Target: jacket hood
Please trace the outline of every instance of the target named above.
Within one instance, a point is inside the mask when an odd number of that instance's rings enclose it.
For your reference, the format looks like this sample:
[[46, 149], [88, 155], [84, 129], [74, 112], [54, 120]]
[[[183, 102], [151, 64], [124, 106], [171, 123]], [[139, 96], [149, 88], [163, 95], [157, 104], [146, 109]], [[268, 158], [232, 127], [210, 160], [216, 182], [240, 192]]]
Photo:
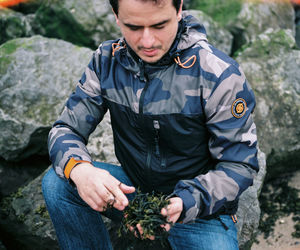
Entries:
[[204, 26], [200, 24], [198, 20], [187, 12], [183, 10], [181, 22], [179, 22], [178, 31], [174, 41], [169, 51], [157, 62], [153, 64], [148, 64], [142, 61], [136, 54], [129, 46], [126, 42], [125, 38], [121, 38], [114, 44], [113, 49], [113, 54], [119, 62], [121, 64], [127, 69], [133, 71], [137, 73], [140, 71], [141, 64], [148, 65], [152, 68], [166, 66], [174, 62], [174, 59], [180, 55], [182, 51], [189, 48], [193, 46], [200, 41], [207, 41], [206, 32]]
[[203, 25], [198, 22], [200, 21], [191, 15], [189, 15], [187, 11], [183, 11], [182, 16], [183, 23], [184, 27], [184, 29], [180, 37], [177, 47], [178, 50], [183, 50], [191, 47], [200, 41], [207, 41], [206, 31]]

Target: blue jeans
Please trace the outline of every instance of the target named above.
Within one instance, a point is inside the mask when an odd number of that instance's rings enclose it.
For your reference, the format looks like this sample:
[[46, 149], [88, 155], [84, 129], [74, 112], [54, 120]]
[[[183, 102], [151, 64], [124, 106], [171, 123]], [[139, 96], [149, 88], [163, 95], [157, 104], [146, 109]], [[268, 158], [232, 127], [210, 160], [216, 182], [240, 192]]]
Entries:
[[[57, 176], [52, 168], [50, 169], [43, 178], [42, 184], [42, 188], [47, 207], [56, 232], [59, 243], [61, 249], [79, 250], [84, 249], [96, 250], [97, 249], [113, 249], [108, 232], [102, 218], [101, 213], [90, 208], [79, 196], [77, 190], [68, 183]], [[230, 216], [225, 215], [221, 215], [219, 219], [209, 219], [211, 220], [197, 219], [194, 223], [184, 224], [176, 223], [169, 232], [168, 240], [172, 249], [183, 250], [191, 249], [192, 250], [231, 250], [238, 249], [237, 234], [236, 227]], [[93, 162], [94, 166], [105, 169], [122, 182], [132, 187], [132, 183], [121, 167], [105, 163]], [[111, 209], [102, 214], [115, 221], [121, 221], [123, 213], [115, 209]], [[129, 200], [133, 199], [134, 194], [127, 195]]]

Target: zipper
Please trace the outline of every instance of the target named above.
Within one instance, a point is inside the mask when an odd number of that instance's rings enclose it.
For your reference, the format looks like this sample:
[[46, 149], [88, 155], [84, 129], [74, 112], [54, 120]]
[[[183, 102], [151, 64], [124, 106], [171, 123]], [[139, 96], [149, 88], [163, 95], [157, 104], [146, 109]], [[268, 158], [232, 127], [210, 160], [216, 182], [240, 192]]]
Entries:
[[154, 138], [155, 144], [155, 152], [157, 156], [161, 158], [161, 167], [164, 168], [166, 167], [166, 159], [163, 153], [163, 152], [160, 151], [159, 142], [159, 135], [160, 125], [158, 120], [153, 120], [153, 126], [155, 130], [155, 134]]
[[143, 110], [144, 100], [145, 94], [149, 86], [149, 81], [146, 80], [145, 75], [144, 64], [142, 60], [140, 58], [139, 60], [140, 74], [139, 79], [140, 77], [140, 80], [145, 82], [145, 85], [141, 93], [140, 99], [139, 102], [139, 114], [143, 115]]
[[[140, 81], [146, 82], [145, 83], [145, 85], [141, 93], [139, 103], [139, 114], [141, 119], [141, 123], [143, 124], [145, 123], [145, 119], [143, 119], [143, 113], [144, 99], [145, 95], [150, 83], [147, 80], [145, 76], [145, 72], [143, 60], [139, 59], [139, 63], [140, 73], [139, 77]], [[147, 178], [151, 183], [151, 174], [152, 176], [151, 169], [151, 156], [152, 154], [151, 145], [150, 143], [146, 141], [147, 143], [147, 151], [146, 166], [146, 170], [148, 178]], [[146, 126], [144, 125], [143, 125], [144, 127]]]

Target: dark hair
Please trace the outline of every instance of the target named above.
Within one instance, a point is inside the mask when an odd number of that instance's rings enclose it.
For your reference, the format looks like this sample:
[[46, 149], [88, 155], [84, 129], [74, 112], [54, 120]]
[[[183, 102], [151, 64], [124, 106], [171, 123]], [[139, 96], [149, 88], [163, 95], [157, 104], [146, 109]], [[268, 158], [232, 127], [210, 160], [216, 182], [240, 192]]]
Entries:
[[[119, 5], [118, 4], [119, 0], [109, 0], [113, 10], [114, 11], [117, 16], [118, 14], [118, 9]], [[175, 8], [178, 13], [180, 7], [181, 1], [182, 0], [172, 0], [173, 5]], [[156, 3], [158, 3], [164, 0], [150, 0]], [[140, 0], [143, 1], [150, 1], [148, 0]]]

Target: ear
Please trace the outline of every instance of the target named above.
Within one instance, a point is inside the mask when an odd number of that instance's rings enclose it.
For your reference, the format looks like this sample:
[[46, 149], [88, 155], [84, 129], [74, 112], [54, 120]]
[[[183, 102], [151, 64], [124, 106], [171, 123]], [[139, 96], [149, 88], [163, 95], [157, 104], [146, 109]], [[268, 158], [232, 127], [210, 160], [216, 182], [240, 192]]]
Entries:
[[119, 21], [118, 17], [114, 11], [113, 10], [114, 9], [112, 9], [115, 19], [118, 26], [119, 26]]
[[180, 8], [179, 9], [177, 15], [178, 23], [182, 18], [182, 12], [183, 0], [181, 0]]

